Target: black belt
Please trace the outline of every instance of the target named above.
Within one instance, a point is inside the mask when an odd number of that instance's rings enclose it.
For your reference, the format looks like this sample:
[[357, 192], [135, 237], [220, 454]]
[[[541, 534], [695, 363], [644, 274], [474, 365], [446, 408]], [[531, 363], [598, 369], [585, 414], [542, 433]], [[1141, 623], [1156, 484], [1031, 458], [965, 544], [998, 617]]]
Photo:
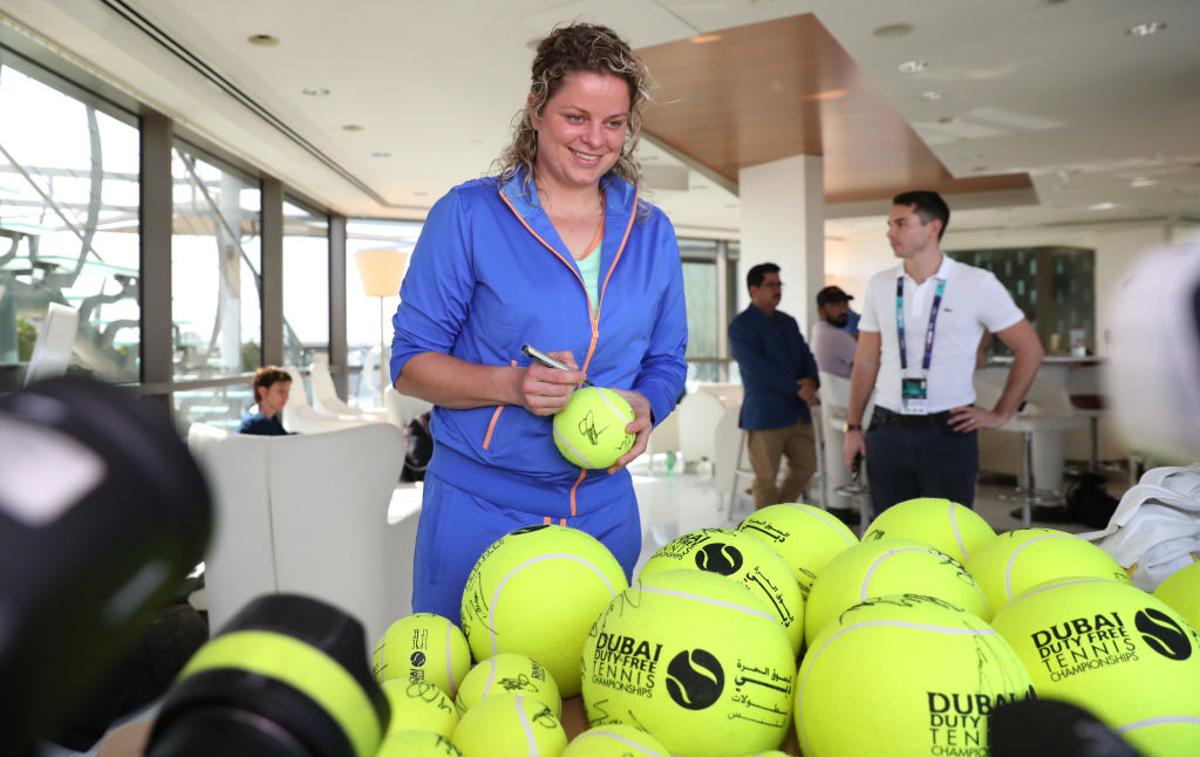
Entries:
[[872, 417], [872, 425], [894, 425], [906, 428], [934, 428], [948, 425], [952, 412], [948, 410], [933, 414], [919, 415], [909, 415], [897, 413], [880, 406], [875, 406]]

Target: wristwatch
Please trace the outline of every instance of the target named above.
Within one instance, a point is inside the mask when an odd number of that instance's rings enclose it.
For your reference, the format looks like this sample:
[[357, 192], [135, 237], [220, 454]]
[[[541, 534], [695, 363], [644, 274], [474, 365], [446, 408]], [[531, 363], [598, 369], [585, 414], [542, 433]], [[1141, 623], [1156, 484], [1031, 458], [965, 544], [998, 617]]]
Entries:
[[861, 423], [846, 423], [844, 428], [845, 432], [856, 431], [862, 431], [863, 427]]

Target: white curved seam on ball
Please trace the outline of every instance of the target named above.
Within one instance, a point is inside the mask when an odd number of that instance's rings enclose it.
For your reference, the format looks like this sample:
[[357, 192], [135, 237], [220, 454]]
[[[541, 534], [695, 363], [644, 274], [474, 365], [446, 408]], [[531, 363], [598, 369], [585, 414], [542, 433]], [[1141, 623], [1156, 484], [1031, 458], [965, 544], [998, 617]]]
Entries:
[[1010, 557], [1006, 567], [1005, 578], [1005, 591], [1007, 599], [1013, 599], [1013, 595], [1011, 587], [1011, 576], [1014, 569], [1016, 560], [1022, 551], [1038, 542], [1053, 538], [1071, 538], [1064, 534], [1046, 534], [1029, 540], [1016, 549]]
[[554, 559], [567, 559], [581, 564], [594, 572], [602, 580], [610, 595], [610, 599], [616, 596], [612, 584], [604, 573], [590, 562], [576, 555], [561, 553], [552, 553], [531, 558], [516, 566], [504, 576], [498, 584], [493, 594], [488, 613], [488, 625], [493, 657], [498, 653], [497, 649], [494, 616], [501, 592], [510, 578], [529, 566], [545, 560]]
[[632, 740], [610, 731], [594, 730], [581, 735], [575, 741], [580, 741], [590, 737], [606, 737], [628, 746], [649, 757], [670, 757], [670, 755], [664, 755]]
[[604, 403], [619, 419], [624, 420], [628, 423], [633, 421], [635, 418], [626, 418], [622, 412], [612, 402], [606, 395], [606, 391], [612, 391], [603, 389], [598, 390], [598, 394]]
[[528, 757], [538, 757], [538, 750], [531, 723], [529, 721], [523, 705], [525, 698], [523, 695], [516, 695], [516, 706], [521, 725], [525, 733], [529, 750]]
[[490, 691], [495, 680], [497, 669], [496, 659], [495, 656], [489, 658], [489, 672], [480, 701], [486, 700], [490, 694]]
[[950, 520], [954, 537], [963, 556], [964, 562], [969, 559], [970, 556], [961, 534], [957, 523], [956, 512], [953, 501], [948, 503]]
[[648, 587], [643, 584], [641, 590], [647, 592], [668, 596], [673, 596], [687, 600], [696, 601], [742, 612], [763, 618], [773, 623], [778, 623], [779, 619], [775, 616], [762, 611], [727, 602], [685, 592], [668, 590]]
[[1026, 599], [1037, 595], [1041, 593], [1080, 584], [1095, 583], [1110, 583], [1109, 580], [1096, 577], [1080, 577], [1067, 580], [1061, 578], [1058, 582], [1028, 590], [1019, 597], [1013, 599]]
[[453, 666], [452, 643], [452, 636], [453, 626], [448, 624], [446, 628], [444, 645], [445, 649], [445, 661], [448, 680], [452, 692], [456, 693], [459, 685], [454, 674]]
[[1127, 724], [1118, 728], [1118, 732], [1123, 734], [1136, 729], [1161, 725], [1182, 724], [1193, 724], [1200, 725], [1200, 717], [1181, 715], [1179, 716], [1164, 716], [1148, 719]]
[[[797, 689], [796, 708], [796, 719], [802, 720], [801, 709], [803, 705], [804, 691], [808, 678], [824, 650], [836, 639], [856, 629], [874, 627], [896, 627], [917, 630], [924, 630], [953, 635], [982, 636], [995, 636], [999, 633], [990, 627], [985, 629], [953, 628], [898, 621], [880, 620], [876, 621], [862, 621], [846, 627], [833, 634], [815, 651], [810, 650], [813, 659]], [[796, 728], [803, 741], [807, 742], [807, 729]], [[807, 754], [809, 750], [804, 748], [805, 744], [801, 744], [801, 752]]]
[[593, 467], [590, 460], [555, 429], [552, 429], [553, 437], [567, 447], [584, 463], [586, 467], [590, 469]]
[[820, 521], [831, 528], [831, 529], [841, 537], [849, 544], [853, 545], [857, 541], [841, 530], [835, 527], [835, 521], [831, 516], [823, 515], [824, 511], [813, 512], [805, 509], [797, 508], [801, 514], [811, 517]]
[[885, 553], [881, 555], [873, 562], [864, 576], [860, 589], [860, 601], [865, 601], [868, 597], [869, 586], [874, 573], [882, 562], [893, 555], [903, 552], [928, 552], [929, 550], [923, 547], [903, 547], [893, 549], [889, 548]]

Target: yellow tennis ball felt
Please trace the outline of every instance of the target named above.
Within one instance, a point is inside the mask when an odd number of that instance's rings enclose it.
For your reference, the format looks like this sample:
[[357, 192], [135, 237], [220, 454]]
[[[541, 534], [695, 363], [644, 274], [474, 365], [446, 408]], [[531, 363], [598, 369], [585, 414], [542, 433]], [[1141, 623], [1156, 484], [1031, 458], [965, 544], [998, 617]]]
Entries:
[[1026, 591], [997, 613], [992, 626], [1009, 641], [1029, 671], [1040, 696], [1061, 699], [1080, 705], [1122, 734], [1148, 757], [1200, 754], [1200, 634], [1166, 604], [1133, 586], [1101, 578], [1083, 577], [1054, 580]]
[[1200, 630], [1200, 562], [1196, 562], [1176, 572], [1164, 580], [1152, 594], [1177, 612], [1197, 630]]
[[937, 598], [976, 615], [985, 621], [991, 617], [991, 612], [982, 592], [961, 564], [937, 549], [911, 540], [899, 539], [885, 539], [865, 542], [840, 554], [831, 561], [814, 584], [806, 606], [806, 638], [810, 647], [817, 635], [843, 611], [870, 598], [898, 594], [920, 594]]
[[744, 533], [722, 529], [709, 528], [687, 533], [666, 544], [649, 558], [641, 573], [642, 578], [673, 570], [698, 570], [725, 576], [745, 585], [777, 619], [787, 632], [794, 653], [798, 653], [803, 636], [804, 620], [804, 596], [787, 563], [765, 544]]
[[1087, 576], [1103, 578], [1129, 584], [1129, 577], [1117, 562], [1099, 547], [1072, 534], [1055, 529], [1032, 528], [1014, 530], [1001, 534], [981, 547], [965, 565], [979, 585], [995, 613], [1014, 597], [1039, 584], [1061, 578]]
[[670, 757], [666, 747], [653, 737], [641, 730], [632, 726], [623, 724], [610, 724], [585, 731], [574, 739], [563, 753], [563, 757]]
[[375, 757], [464, 757], [462, 752], [446, 737], [437, 733], [415, 730], [408, 730], [392, 733], [385, 739]]
[[440, 734], [448, 738], [452, 735], [459, 717], [451, 700], [442, 690], [432, 683], [412, 683], [398, 678], [382, 682], [381, 686], [388, 700], [391, 710], [388, 733], [410, 730], [420, 730]]
[[454, 705], [460, 715], [490, 696], [504, 694], [523, 695], [543, 702], [551, 708], [557, 718], [562, 716], [562, 702], [556, 682], [545, 668], [525, 655], [514, 653], [501, 653], [478, 664], [469, 672], [459, 689]]
[[887, 537], [911, 539], [937, 548], [964, 564], [984, 544], [995, 538], [996, 532], [979, 514], [960, 504], [941, 498], [918, 498], [901, 502], [885, 510], [873, 520], [863, 537], [863, 541], [875, 540]]
[[789, 726], [795, 659], [785, 631], [771, 612], [740, 583], [708, 572], [680, 570], [645, 576], [611, 603], [594, 625], [583, 651], [583, 700], [591, 727], [622, 723], [640, 727], [660, 741], [671, 753], [699, 757], [714, 757], [778, 748]]
[[378, 682], [397, 679], [415, 683], [429, 682], [434, 684], [452, 698], [455, 694], [459, 684], [470, 668], [471, 653], [463, 633], [446, 618], [430, 613], [417, 613], [397, 620], [391, 625], [377, 643], [373, 654], [373, 673]]
[[469, 575], [462, 599], [463, 628], [476, 659], [484, 660], [505, 651], [523, 654], [543, 665], [550, 673], [564, 698], [579, 694], [581, 649], [593, 623], [608, 604], [628, 586], [626, 576], [614, 557], [601, 542], [583, 531], [556, 525], [541, 525], [515, 530], [491, 545], [482, 555]]
[[636, 418], [628, 401], [612, 389], [596, 387], [584, 387], [574, 392], [567, 404], [553, 419], [553, 439], [560, 453], [572, 464], [589, 469], [605, 469], [613, 465], [634, 443], [635, 435], [628, 433], [625, 428]]
[[1031, 678], [1008, 642], [979, 617], [938, 599], [916, 595], [881, 596], [848, 608], [824, 628], [809, 647], [799, 671], [794, 712], [798, 740], [805, 757], [840, 757], [847, 755], [987, 755], [987, 717], [1000, 704], [1032, 695]]
[[748, 516], [739, 526], [737, 530], [765, 543], [781, 556], [792, 570], [806, 599], [816, 578], [833, 557], [860, 542], [844, 523], [824, 510], [806, 504], [788, 503], [767, 506]]
[[452, 740], [466, 757], [559, 757], [568, 743], [562, 724], [547, 705], [537, 700], [519, 695], [500, 695], [484, 700], [466, 713], [460, 720]]

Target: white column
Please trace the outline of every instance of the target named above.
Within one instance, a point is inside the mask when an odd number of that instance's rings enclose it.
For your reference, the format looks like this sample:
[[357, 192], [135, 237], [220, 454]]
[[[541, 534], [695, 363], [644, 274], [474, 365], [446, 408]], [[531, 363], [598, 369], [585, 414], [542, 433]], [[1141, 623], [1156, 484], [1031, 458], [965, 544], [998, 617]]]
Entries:
[[741, 205], [741, 241], [739, 267], [742, 280], [738, 282], [739, 308], [745, 308], [749, 302], [744, 279], [746, 272], [757, 263], [774, 262], [781, 267], [781, 278], [785, 283], [780, 308], [796, 318], [806, 339], [816, 316], [815, 295], [824, 285], [824, 210], [823, 157], [799, 155], [743, 169], [739, 172], [739, 194]]

